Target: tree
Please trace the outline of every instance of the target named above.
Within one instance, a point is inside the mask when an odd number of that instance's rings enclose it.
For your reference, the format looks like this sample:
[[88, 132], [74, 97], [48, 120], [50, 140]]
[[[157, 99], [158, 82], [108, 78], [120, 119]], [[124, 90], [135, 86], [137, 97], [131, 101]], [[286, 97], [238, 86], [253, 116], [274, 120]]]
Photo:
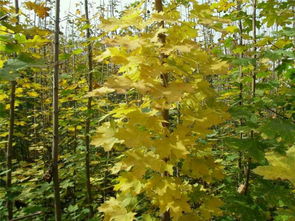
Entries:
[[53, 85], [53, 131], [52, 154], [52, 173], [53, 177], [54, 195], [55, 221], [61, 221], [61, 212], [60, 191], [59, 183], [58, 168], [59, 143], [59, 104], [58, 106], [59, 100], [59, 64], [59, 35], [60, 31], [59, 27], [60, 17], [60, 0], [56, 0], [55, 11], [55, 24], [54, 47], [54, 62]]
[[[205, 75], [226, 73], [227, 63], [206, 54], [193, 40], [197, 34], [192, 23], [180, 21], [180, 13], [175, 10], [178, 5], [172, 3], [163, 8], [161, 1], [156, 1], [156, 11], [145, 23], [140, 16], [141, 11], [140, 5], [130, 9], [119, 19], [102, 20], [101, 28], [111, 32], [120, 27], [122, 34], [106, 40], [111, 45], [102, 54], [97, 57], [98, 61], [106, 60], [119, 66], [117, 72], [107, 80], [103, 87], [92, 91], [92, 95], [101, 95], [114, 92], [126, 94], [139, 93], [139, 99], [132, 102], [115, 104], [111, 112], [114, 120], [105, 123], [97, 129], [97, 133], [93, 139], [92, 143], [97, 146], [101, 146], [107, 151], [116, 150], [122, 152], [119, 162], [114, 166], [113, 171], [120, 172], [115, 189], [118, 193], [116, 198], [112, 197], [100, 207], [100, 211], [104, 212], [105, 220], [120, 219], [125, 216], [127, 220], [133, 220], [138, 212], [136, 206], [139, 201], [148, 207], [139, 213], [143, 217], [157, 217], [162, 216], [163, 220], [177, 220], [181, 219], [196, 220], [206, 220], [215, 215], [222, 215], [219, 206], [223, 205], [220, 199], [207, 194], [191, 199], [202, 187], [222, 177], [221, 165], [215, 162], [212, 153], [212, 143], [205, 139], [211, 127], [221, 122], [228, 116], [224, 111], [226, 108], [215, 100], [216, 95], [210, 88]], [[137, 29], [137, 36], [128, 36], [128, 29]], [[199, 5], [195, 2], [193, 10], [196, 16], [199, 16]], [[146, 30], [147, 25], [149, 33], [143, 34], [141, 30]], [[180, 114], [175, 108], [180, 105]], [[198, 183], [199, 187], [194, 187], [192, 183]], [[167, 28], [162, 25], [167, 22]]]
[[[0, 220], [44, 219], [49, 220], [162, 220], [167, 221], [220, 220], [293, 220], [295, 215], [294, 178], [294, 136], [295, 130], [294, 105], [294, 0], [232, 0], [200, 1], [196, 0], [150, 1], [81, 1], [73, 6], [69, 0], [70, 11], [60, 25], [53, 18], [58, 11], [50, 7], [50, 1], [42, 0], [37, 1], [25, 0], [20, 3], [21, 14], [15, 1], [2, 1], [0, 5]], [[17, 82], [13, 91], [11, 82]], [[55, 83], [52, 88], [52, 75]]]
[[[8, 197], [7, 202], [8, 220], [12, 219], [13, 217], [13, 202], [11, 198], [11, 190], [12, 170], [12, 155], [13, 141], [14, 131], [15, 111], [15, 99], [16, 81], [12, 79], [11, 83], [10, 96], [10, 101], [9, 122], [9, 130], [7, 148], [7, 170], [8, 168], [7, 174], [7, 178], [6, 182], [7, 192]], [[15, 0], [15, 11], [17, 15], [19, 12], [19, 4], [18, 0]], [[19, 16], [17, 16], [17, 20], [16, 23], [18, 26], [19, 22]]]
[[[85, 130], [85, 138], [86, 154], [85, 158], [86, 174], [86, 181], [87, 195], [89, 207], [89, 215], [90, 219], [93, 215], [92, 198], [91, 188], [90, 177], [90, 158], [89, 160], [90, 152], [90, 125], [91, 121], [92, 101], [92, 97], [88, 97], [87, 110], [87, 116]], [[88, 84], [89, 86], [88, 89], [90, 93], [93, 89], [93, 58], [92, 47], [90, 39], [91, 36], [90, 31], [89, 11], [88, 8], [88, 0], [84, 0], [86, 1], [84, 3], [85, 7], [86, 25], [88, 26], [86, 29], [86, 36], [88, 44], [87, 48], [88, 58]]]

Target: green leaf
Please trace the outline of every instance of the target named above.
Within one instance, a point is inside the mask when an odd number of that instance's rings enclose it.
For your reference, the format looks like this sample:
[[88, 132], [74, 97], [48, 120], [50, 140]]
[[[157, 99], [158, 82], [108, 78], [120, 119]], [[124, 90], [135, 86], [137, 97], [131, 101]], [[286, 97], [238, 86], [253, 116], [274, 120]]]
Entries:
[[231, 138], [227, 138], [224, 140], [226, 145], [240, 151], [245, 151], [248, 156], [253, 158], [260, 162], [264, 160], [265, 159], [264, 154], [264, 144], [255, 139], [247, 138], [248, 139]]
[[82, 53], [83, 51], [83, 49], [77, 49], [73, 51], [72, 54], [77, 55]]
[[75, 205], [70, 205], [68, 208], [69, 213], [70, 212], [74, 212], [78, 210], [79, 209], [77, 204]]
[[266, 139], [274, 139], [280, 142], [284, 142], [284, 143], [292, 145], [295, 141], [295, 125], [291, 121], [280, 119], [270, 119], [272, 120], [267, 120], [258, 130], [261, 132], [262, 136]]
[[242, 66], [246, 66], [252, 64], [256, 63], [255, 62], [255, 60], [251, 58], [233, 58], [232, 61], [233, 64], [238, 66], [238, 65]]
[[232, 116], [237, 119], [241, 119], [241, 118], [246, 120], [250, 120], [252, 115], [253, 115], [253, 114], [249, 108], [245, 107], [238, 106], [234, 106], [230, 108], [229, 111]]
[[65, 53], [61, 54], [59, 56], [60, 61], [61, 60], [66, 60], [70, 58], [71, 56], [71, 54]]
[[1, 171], [0, 176], [1, 176], [5, 174], [11, 170], [6, 170], [2, 172]]
[[3, 68], [1, 69], [0, 70], [0, 80], [8, 81], [12, 81], [19, 77], [19, 73], [18, 72], [25, 68], [30, 67], [41, 67], [45, 64], [44, 63], [42, 60], [33, 58], [30, 54], [25, 53], [21, 53], [17, 58], [12, 59], [8, 59]]
[[0, 69], [0, 80], [11, 81], [15, 80], [15, 79], [20, 75], [16, 72], [22, 68], [24, 68], [28, 65], [26, 63], [18, 59], [9, 59], [6, 63], [2, 69]]

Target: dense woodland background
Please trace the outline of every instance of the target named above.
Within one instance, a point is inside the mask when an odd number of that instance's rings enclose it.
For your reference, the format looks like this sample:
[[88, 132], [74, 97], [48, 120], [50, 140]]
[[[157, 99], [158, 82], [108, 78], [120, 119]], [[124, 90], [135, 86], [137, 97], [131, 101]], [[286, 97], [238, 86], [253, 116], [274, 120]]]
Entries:
[[[155, 220], [204, 221], [208, 220], [229, 221], [263, 221], [267, 220], [286, 221], [295, 220], [295, 142], [294, 86], [295, 0], [154, 0], [123, 2], [114, 0], [91, 4], [86, 0], [72, 5], [69, 14], [61, 22], [60, 0], [12, 1], [1, 0], [0, 6], [0, 220], [104, 220], [108, 221]], [[122, 10], [122, 4], [128, 5]]]

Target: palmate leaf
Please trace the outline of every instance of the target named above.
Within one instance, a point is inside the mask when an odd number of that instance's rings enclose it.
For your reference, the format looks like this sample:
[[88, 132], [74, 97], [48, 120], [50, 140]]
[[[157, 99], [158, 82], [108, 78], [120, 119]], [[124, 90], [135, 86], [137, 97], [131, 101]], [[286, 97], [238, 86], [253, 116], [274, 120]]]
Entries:
[[262, 161], [265, 159], [264, 156], [264, 148], [265, 144], [262, 143], [255, 139], [249, 139], [251, 138], [245, 139], [231, 138], [227, 138], [224, 140], [226, 145], [232, 148], [236, 149], [240, 151], [245, 151], [248, 156], [253, 158], [258, 161]]
[[105, 151], [111, 151], [111, 150], [116, 143], [120, 143], [120, 142], [115, 136], [114, 138], [115, 132], [115, 131], [111, 126], [109, 123], [105, 123], [97, 129], [97, 133], [96, 136], [93, 137], [91, 144], [97, 146], [103, 146]]
[[25, 2], [26, 7], [30, 10], [33, 10], [36, 14], [39, 17], [44, 19], [45, 17], [49, 16], [49, 12], [50, 8], [46, 7], [44, 3], [38, 4], [35, 3], [31, 1], [27, 1], [29, 2]]
[[295, 172], [294, 174], [295, 168], [295, 146], [293, 146], [287, 151], [286, 155], [280, 155], [276, 153], [270, 153], [265, 157], [269, 160], [269, 165], [265, 166], [260, 166], [253, 170], [255, 173], [260, 175], [267, 179], [278, 179], [289, 180], [295, 187]]
[[131, 26], [135, 26], [137, 28], [142, 28], [142, 22], [143, 20], [141, 16], [140, 17], [141, 11], [137, 9], [137, 10], [133, 8], [132, 10], [127, 10], [124, 14], [120, 19], [115, 18], [111, 18], [107, 20], [103, 18], [101, 18], [101, 23], [100, 28], [106, 31], [113, 31], [119, 28], [126, 28]]
[[0, 69], [0, 80], [11, 81], [15, 80], [19, 75], [17, 72], [18, 70], [26, 67], [27, 66], [26, 62], [22, 61], [18, 59], [9, 59], [6, 63], [2, 69]]
[[8, 59], [3, 68], [1, 69], [0, 70], [0, 80], [8, 81], [12, 81], [19, 77], [19, 73], [17, 73], [23, 69], [30, 67], [43, 67], [44, 65], [44, 61], [40, 59], [37, 59], [33, 57], [29, 54], [25, 53], [22, 53], [18, 55], [18, 57], [12, 59]]
[[275, 139], [280, 142], [291, 145], [294, 144], [295, 140], [295, 135], [294, 137], [295, 131], [295, 125], [291, 122], [287, 120], [277, 119], [270, 119], [272, 120], [267, 120], [259, 129], [262, 135], [265, 139]]
[[135, 213], [129, 212], [126, 209], [122, 203], [122, 202], [114, 198], [110, 198], [110, 199], [103, 204], [103, 205], [98, 208], [100, 212], [104, 212], [104, 221], [130, 221], [134, 220]]

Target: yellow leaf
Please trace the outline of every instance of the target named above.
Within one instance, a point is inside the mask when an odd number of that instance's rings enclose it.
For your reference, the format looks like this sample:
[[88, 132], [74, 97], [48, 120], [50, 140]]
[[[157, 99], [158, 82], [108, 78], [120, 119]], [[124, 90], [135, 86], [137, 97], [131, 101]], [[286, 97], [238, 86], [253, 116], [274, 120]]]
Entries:
[[68, 127], [68, 131], [72, 131], [71, 132], [75, 131], [75, 127]]
[[194, 91], [194, 88], [192, 84], [191, 83], [177, 82], [172, 82], [167, 86], [169, 87], [164, 87], [159, 83], [160, 84], [155, 84], [153, 88], [149, 89], [151, 90], [150, 93], [155, 99], [155, 100], [159, 99], [164, 98], [166, 102], [171, 103], [173, 103], [181, 100], [185, 95], [185, 93], [188, 93]]
[[274, 44], [277, 48], [282, 48], [287, 45], [291, 43], [291, 41], [290, 40], [280, 39]]
[[165, 161], [160, 159], [158, 155], [155, 154], [151, 151], [148, 152], [143, 150], [137, 149], [139, 150], [134, 150], [130, 149], [132, 150], [126, 152], [126, 158], [125, 158], [121, 161], [122, 163], [121, 168], [124, 168], [129, 170], [131, 167], [132, 174], [139, 179], [143, 176], [148, 169], [150, 169], [154, 171], [162, 173], [166, 171], [171, 173], [171, 165], [166, 165]]
[[111, 198], [99, 207], [99, 211], [104, 213], [104, 221], [133, 221], [135, 216], [135, 213], [129, 212], [126, 209], [123, 205], [122, 202], [112, 197]]
[[122, 140], [124, 144], [128, 147], [138, 147], [147, 146], [151, 145], [151, 140], [149, 132], [144, 130], [140, 130], [138, 126], [124, 126], [126, 127], [119, 128], [117, 134], [116, 132], [116, 137], [121, 140]]
[[31, 97], [37, 97], [40, 95], [36, 92], [34, 91], [30, 91], [26, 93]]
[[220, 98], [222, 99], [231, 98], [231, 97], [239, 95], [241, 93], [237, 90], [233, 90], [222, 94]]
[[120, 182], [114, 186], [114, 190], [117, 191], [119, 190], [124, 192], [128, 191], [135, 194], [139, 194], [142, 190], [143, 185], [138, 178], [139, 177], [133, 176], [133, 173], [128, 173], [124, 172], [126, 173], [122, 173], [116, 180]]
[[5, 60], [0, 60], [0, 68], [2, 68], [5, 62]]
[[22, 88], [17, 88], [15, 92], [17, 96], [18, 95], [20, 94], [24, 91], [23, 90]]
[[174, 144], [172, 150], [171, 148], [172, 153], [174, 153], [177, 157], [178, 158], [185, 158], [187, 154], [188, 156], [189, 152], [185, 146], [182, 141], [177, 141], [175, 145]]
[[234, 33], [238, 31], [239, 30], [237, 26], [227, 26], [225, 29], [226, 31], [230, 33]]
[[87, 94], [87, 97], [91, 97], [100, 96], [110, 93], [114, 92], [115, 91], [114, 89], [103, 86], [104, 87], [101, 87], [97, 89], [92, 90], [92, 91]]
[[98, 165], [99, 163], [99, 161], [92, 161], [91, 160], [90, 165], [95, 166], [93, 165]]
[[144, 28], [142, 27], [143, 21], [142, 23], [143, 19], [141, 16], [141, 11], [135, 8], [128, 9], [130, 10], [125, 11], [124, 15], [119, 19], [115, 18], [111, 18], [107, 19], [101, 18], [101, 23], [100, 28], [106, 31], [113, 31], [119, 28], [124, 28], [132, 26], [134, 26], [138, 28]]
[[212, 216], [221, 216], [222, 214], [222, 210], [219, 208], [223, 205], [224, 205], [223, 201], [216, 197], [211, 197], [207, 199], [206, 199], [204, 203], [203, 203], [199, 209], [201, 213], [201, 215], [204, 219], [205, 220], [210, 220]]
[[159, 12], [153, 13], [151, 17], [151, 20], [154, 22], [159, 22], [164, 21], [170, 23], [172, 23], [178, 21], [180, 18], [180, 13], [176, 10], [170, 10], [172, 11]]
[[26, 7], [30, 10], [34, 10], [38, 17], [43, 18], [48, 17], [46, 16], [50, 16], [49, 15], [48, 11], [49, 13], [50, 8], [46, 7], [44, 3], [42, 3], [38, 4], [31, 1], [26, 1], [28, 2], [25, 2]]
[[124, 117], [129, 113], [136, 111], [137, 111], [138, 108], [134, 106], [126, 104], [127, 103], [122, 103], [120, 104], [110, 112], [111, 115], [116, 118], [120, 118]]
[[105, 42], [103, 43], [108, 44], [114, 46], [119, 46], [124, 47], [129, 50], [134, 50], [148, 43], [142, 38], [137, 37], [139, 36], [116, 36], [118, 37], [111, 39], [109, 38], [103, 41]]
[[228, 72], [229, 66], [227, 62], [225, 61], [214, 59], [213, 59], [212, 63], [214, 63], [210, 66], [211, 72], [210, 74], [226, 74]]
[[111, 127], [110, 123], [108, 122], [105, 123], [97, 129], [96, 133], [92, 140], [91, 144], [97, 146], [101, 146], [103, 147], [105, 151], [111, 151], [111, 150], [116, 143], [120, 143], [120, 142], [115, 136], [114, 138], [115, 133], [115, 129]]
[[147, 194], [160, 209], [160, 213], [164, 214], [163, 213], [170, 210], [171, 215], [176, 221], [184, 213], [191, 212], [191, 209], [188, 203], [188, 198], [186, 194], [190, 191], [190, 186], [182, 183], [179, 178], [167, 177], [163, 177], [159, 175], [154, 175], [148, 182], [145, 187], [147, 192]]
[[289, 180], [295, 187], [295, 172], [294, 174], [295, 168], [295, 146], [293, 146], [287, 151], [286, 155], [282, 155], [275, 153], [271, 153], [267, 154], [266, 158], [267, 158], [270, 165], [266, 166], [260, 166], [254, 169], [254, 172], [259, 175], [264, 176], [265, 179], [278, 179]]
[[9, 132], [3, 132], [5, 133], [0, 133], [0, 137], [5, 137], [9, 135]]
[[194, 214], [186, 214], [182, 216], [181, 216], [179, 220], [180, 221], [204, 221], [203, 218], [198, 216]]
[[9, 97], [5, 94], [1, 92], [0, 97], [0, 101], [2, 101], [8, 98]]
[[220, 0], [216, 3], [212, 3], [211, 6], [212, 9], [217, 9], [218, 12], [225, 11], [226, 11], [230, 8], [236, 5], [235, 3], [230, 2], [227, 0]]
[[22, 126], [26, 125], [26, 122], [24, 121], [16, 121], [15, 124], [18, 125]]

